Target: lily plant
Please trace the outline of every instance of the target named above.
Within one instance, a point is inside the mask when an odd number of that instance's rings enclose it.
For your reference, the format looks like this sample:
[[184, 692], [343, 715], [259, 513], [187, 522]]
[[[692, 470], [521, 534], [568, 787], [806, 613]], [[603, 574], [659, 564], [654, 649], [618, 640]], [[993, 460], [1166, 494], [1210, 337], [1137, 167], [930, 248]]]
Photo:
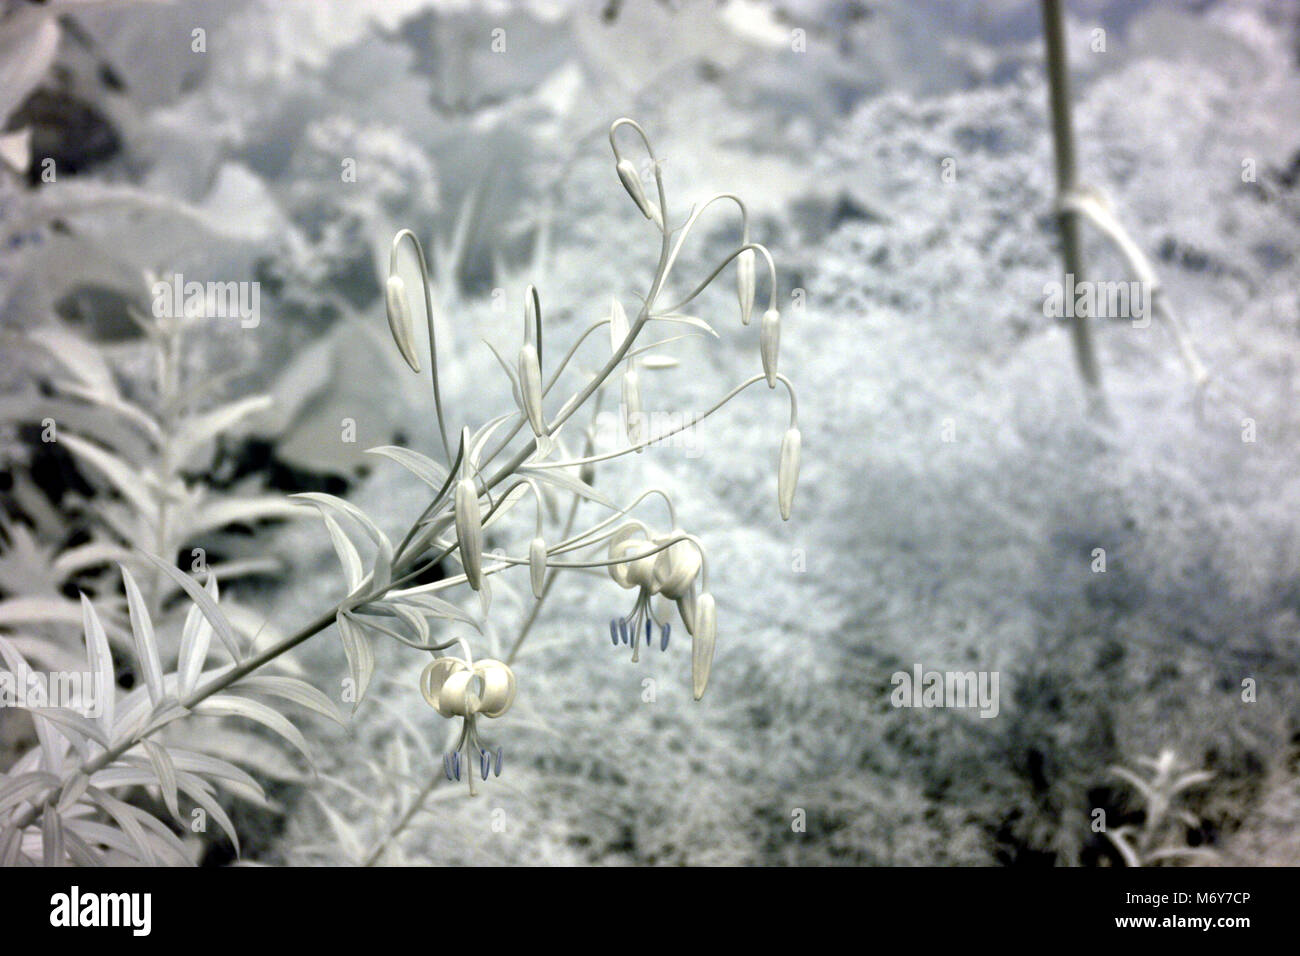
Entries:
[[[396, 347], [415, 374], [428, 374], [434, 417], [430, 453], [391, 445], [370, 450], [414, 472], [431, 490], [422, 508], [396, 543], [361, 509], [338, 497], [311, 492], [293, 497], [318, 511], [341, 566], [346, 590], [339, 602], [296, 631], [273, 641], [244, 645], [221, 606], [214, 575], [202, 584], [161, 557], [141, 552], [139, 560], [191, 601], [175, 671], [164, 668], [148, 607], [126, 566], [122, 568], [135, 651], [145, 684], [123, 696], [115, 683], [113, 658], [98, 613], [83, 596], [87, 662], [104, 698], [97, 716], [49, 706], [32, 710], [42, 744], [0, 778], [0, 863], [27, 859], [101, 861], [106, 850], [144, 862], [185, 858], [185, 851], [161, 820], [111, 795], [113, 787], [155, 786], [177, 820], [182, 792], [216, 817], [238, 847], [237, 834], [213, 797], [216, 782], [260, 792], [246, 773], [216, 757], [178, 746], [160, 731], [196, 716], [241, 717], [259, 722], [306, 753], [306, 740], [285, 716], [257, 697], [277, 697], [339, 720], [333, 701], [305, 682], [263, 671], [288, 652], [334, 624], [348, 661], [351, 700], [359, 705], [374, 675], [376, 642], [390, 639], [430, 656], [418, 688], [437, 716], [461, 723], [441, 768], [452, 781], [485, 781], [503, 771], [504, 747], [490, 743], [483, 722], [506, 716], [519, 686], [512, 666], [558, 574], [567, 571], [601, 573], [635, 594], [631, 610], [610, 622], [610, 638], [639, 658], [642, 639], [668, 652], [674, 618], [691, 638], [692, 696], [702, 699], [709, 681], [719, 627], [704, 541], [680, 526], [670, 495], [651, 487], [620, 504], [592, 487], [596, 466], [630, 457], [715, 413], [742, 393], [762, 384], [785, 393], [789, 410], [776, 475], [778, 513], [789, 519], [798, 478], [801, 444], [794, 387], [778, 369], [781, 326], [775, 265], [768, 248], [752, 241], [745, 202], [731, 193], [712, 196], [677, 220], [667, 200], [661, 167], [645, 131], [631, 119], [618, 119], [609, 132], [618, 177], [660, 245], [657, 267], [631, 316], [617, 298], [560, 353], [551, 349], [539, 292], [528, 287], [515, 361], [495, 352], [513, 392], [514, 406], [485, 422], [448, 423], [440, 388], [433, 293], [423, 248], [411, 229], [393, 238], [385, 305]], [[686, 336], [719, 335], [710, 323], [684, 311], [728, 269], [735, 275], [739, 325], [749, 327], [762, 271], [767, 302], [759, 322], [756, 370], [680, 427], [650, 435], [642, 409], [652, 372], [676, 363], [666, 348]], [[489, 614], [494, 580], [514, 568], [526, 569], [534, 604], [503, 661], [475, 655], [472, 645]], [[669, 292], [684, 243], [707, 210], [731, 204], [739, 215], [738, 242], [685, 294]], [[622, 410], [622, 438], [614, 450], [596, 452], [593, 427], [606, 391], [617, 390]], [[506, 515], [526, 501], [532, 504], [531, 533], [488, 553], [484, 536], [508, 535]], [[628, 150], [644, 150], [655, 188], [649, 196]], [[0, 654], [15, 673], [27, 671], [15, 645], [0, 637]], [[419, 289], [412, 290], [398, 268], [407, 248], [417, 263]], [[421, 298], [428, 353], [422, 354], [412, 299]], [[643, 513], [651, 501], [665, 506], [666, 526]], [[596, 370], [582, 377], [577, 356], [585, 349]], [[403, 818], [408, 821], [433, 786], [432, 780]], [[358, 530], [369, 542], [364, 560], [353, 536]], [[570, 496], [566, 515], [556, 506], [559, 494]]]

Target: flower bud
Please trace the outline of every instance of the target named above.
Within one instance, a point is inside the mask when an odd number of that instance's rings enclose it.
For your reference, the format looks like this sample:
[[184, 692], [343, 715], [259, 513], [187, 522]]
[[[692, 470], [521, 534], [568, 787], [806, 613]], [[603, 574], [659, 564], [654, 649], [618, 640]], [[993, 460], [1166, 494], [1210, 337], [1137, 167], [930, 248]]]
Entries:
[[620, 302], [615, 297], [611, 305], [610, 333], [611, 339], [611, 354], [616, 353], [623, 344], [629, 334], [630, 328], [626, 312]]
[[622, 392], [626, 432], [629, 443], [637, 446], [643, 439], [644, 430], [640, 388], [638, 376], [635, 368], [630, 367], [624, 372], [622, 384]]
[[518, 363], [518, 370], [524, 407], [531, 427], [535, 435], [540, 438], [547, 434], [546, 423], [542, 407], [542, 386], [539, 357], [535, 346], [527, 342], [521, 348]]
[[737, 273], [738, 295], [740, 305], [742, 324], [748, 325], [750, 321], [755, 297], [755, 252], [751, 249], [746, 249], [737, 256]]
[[400, 276], [390, 275], [386, 284], [386, 298], [387, 316], [392, 334], [402, 356], [409, 366], [416, 372], [420, 372], [420, 365], [415, 347], [413, 319], [404, 283]]
[[468, 582], [474, 590], [479, 590], [482, 584], [482, 530], [477, 491], [472, 479], [463, 478], [458, 481], [455, 494], [454, 511], [455, 524], [462, 562]]
[[761, 320], [760, 343], [760, 349], [763, 368], [769, 387], [775, 388], [776, 381], [780, 334], [780, 316], [778, 311], [774, 308], [766, 310]]
[[542, 537], [536, 537], [531, 541], [529, 555], [530, 581], [535, 598], [539, 600], [543, 597], [543, 593], [547, 567], [547, 550], [545, 542]]
[[525, 294], [525, 341], [536, 346], [536, 333], [538, 326], [540, 307], [538, 295], [534, 286], [528, 285]]
[[617, 163], [617, 171], [620, 179], [625, 188], [645, 218], [652, 220], [656, 218], [653, 209], [653, 205], [647, 197], [640, 177], [631, 160], [623, 159]]
[[791, 426], [784, 434], [781, 447], [778, 471], [778, 496], [780, 511], [783, 520], [789, 520], [799, 475], [801, 452], [801, 433], [797, 427]]
[[711, 594], [706, 593], [699, 596], [696, 614], [696, 624], [692, 642], [692, 678], [694, 699], [698, 701], [702, 698], [708, 682], [714, 651], [716, 636], [716, 611], [714, 599]]

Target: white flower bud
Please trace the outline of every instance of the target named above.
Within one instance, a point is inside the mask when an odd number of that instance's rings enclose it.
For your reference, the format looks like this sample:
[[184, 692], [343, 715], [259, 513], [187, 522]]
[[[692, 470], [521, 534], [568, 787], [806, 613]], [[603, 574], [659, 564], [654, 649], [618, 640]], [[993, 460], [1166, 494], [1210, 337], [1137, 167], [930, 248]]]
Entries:
[[611, 354], [616, 353], [623, 344], [631, 330], [626, 313], [620, 302], [615, 297], [611, 305], [610, 333], [611, 339]]
[[461, 557], [468, 583], [475, 591], [482, 587], [482, 530], [477, 491], [473, 479], [463, 478], [458, 481], [455, 494], [454, 509], [455, 524]]
[[751, 249], [746, 249], [737, 256], [737, 274], [738, 296], [740, 305], [742, 324], [748, 325], [750, 321], [755, 297], [755, 252]]
[[778, 471], [778, 496], [780, 511], [783, 520], [789, 520], [798, 480], [801, 454], [801, 433], [797, 427], [791, 426], [784, 434], [781, 447]]
[[629, 443], [637, 446], [643, 439], [644, 434], [641, 395], [639, 385], [639, 379], [635, 368], [629, 367], [624, 373], [622, 383], [622, 393], [626, 432]]
[[542, 386], [539, 357], [536, 349], [532, 344], [526, 343], [521, 348], [518, 363], [518, 370], [522, 393], [521, 398], [531, 427], [535, 435], [540, 438], [547, 434], [546, 423], [542, 407]]
[[386, 284], [386, 299], [387, 317], [393, 337], [403, 358], [416, 373], [420, 372], [420, 364], [415, 350], [414, 329], [411, 310], [404, 283], [400, 276], [390, 275]]
[[766, 310], [762, 318], [760, 334], [760, 349], [763, 368], [769, 387], [775, 388], [779, 350], [780, 330], [780, 316], [778, 311], [774, 308]]
[[698, 598], [695, 628], [692, 638], [692, 678], [694, 699], [698, 701], [702, 698], [707, 686], [713, 658], [716, 638], [716, 609], [714, 600], [711, 594], [705, 593]]
[[536, 334], [539, 311], [539, 300], [535, 287], [529, 284], [525, 293], [525, 340], [531, 344], [536, 345]]
[[617, 164], [617, 170], [620, 180], [638, 208], [647, 219], [653, 219], [651, 204], [646, 195], [641, 179], [634, 165], [630, 160], [622, 159]]
[[529, 555], [530, 581], [535, 598], [540, 600], [543, 596], [547, 567], [547, 547], [542, 537], [536, 537], [531, 541]]

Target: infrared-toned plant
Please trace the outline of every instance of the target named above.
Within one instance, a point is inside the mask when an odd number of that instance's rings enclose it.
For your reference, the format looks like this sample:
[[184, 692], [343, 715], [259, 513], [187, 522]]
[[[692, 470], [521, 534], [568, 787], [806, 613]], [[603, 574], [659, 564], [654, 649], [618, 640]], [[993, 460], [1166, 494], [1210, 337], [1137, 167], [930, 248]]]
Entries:
[[[440, 391], [433, 297], [423, 250], [412, 231], [402, 230], [393, 239], [386, 296], [388, 320], [397, 348], [415, 373], [429, 375], [434, 427], [427, 436], [432, 454], [392, 445], [371, 450], [413, 472], [433, 493], [396, 544], [361, 508], [334, 496], [309, 492], [295, 497], [319, 511], [343, 572], [346, 592], [338, 604], [296, 632], [259, 649], [241, 643], [217, 602], [212, 578], [206, 590], [166, 560], [147, 555], [150, 569], [193, 601], [175, 673], [163, 669], [147, 606], [124, 567], [136, 653], [145, 686], [135, 689], [103, 728], [72, 710], [42, 710], [42, 745], [0, 784], [0, 851], [58, 862], [70, 851], [66, 833], [77, 832], [79, 860], [106, 846], [151, 855], [156, 818], [99, 798], [117, 773], [133, 769], [126, 783], [161, 787], [170, 807], [178, 773], [174, 753], [153, 738], [193, 713], [251, 718], [303, 748], [302, 736], [277, 710], [239, 692], [278, 696], [333, 717], [333, 705], [308, 685], [255, 673], [335, 623], [347, 658], [353, 703], [362, 702], [375, 670], [374, 642], [388, 638], [432, 656], [418, 687], [436, 714], [460, 724], [440, 768], [444, 776], [474, 785], [502, 772], [504, 747], [486, 739], [480, 722], [506, 716], [517, 690], [514, 662], [557, 573], [605, 569], [618, 585], [638, 592], [632, 611], [614, 623], [613, 634], [638, 652], [642, 632], [667, 652], [673, 610], [691, 638], [692, 689], [697, 701], [707, 689], [719, 627], [703, 541], [679, 527], [669, 495], [653, 488], [619, 505], [591, 486], [595, 465], [633, 455], [708, 417], [753, 385], [784, 386], [790, 409], [776, 480], [779, 512], [788, 519], [798, 476], [800, 445], [794, 387], [777, 369], [780, 328], [774, 264], [766, 247], [750, 241], [746, 206], [731, 193], [711, 197], [674, 228], [659, 163], [642, 128], [622, 118], [609, 129], [618, 177], [659, 237], [658, 265], [633, 319], [615, 299], [609, 313], [586, 326], [558, 359], [547, 351], [541, 297], [529, 287], [517, 362], [496, 355], [513, 391], [514, 407], [486, 421], [449, 428]], [[683, 311], [735, 261], [743, 326], [756, 296], [755, 261], [764, 262], [768, 301], [759, 332], [757, 371], [679, 427], [651, 434], [641, 413], [642, 394], [653, 385], [639, 373], [671, 364], [663, 349], [687, 335], [718, 335], [710, 323]], [[493, 583], [513, 569], [525, 569], [536, 602], [503, 660], [476, 656], [466, 635], [435, 635], [432, 624], [480, 632], [491, 607]], [[738, 245], [681, 297], [667, 293], [683, 244], [703, 213], [720, 199], [736, 204], [741, 221]], [[611, 451], [595, 451], [592, 430], [606, 388], [621, 394], [627, 443]], [[508, 533], [507, 515], [526, 500], [536, 509], [530, 535], [489, 551], [486, 536]], [[626, 130], [645, 147], [657, 196], [650, 199], [618, 139]], [[609, 352], [600, 351], [595, 374], [577, 374], [575, 355], [604, 326], [610, 327]], [[653, 496], [667, 503], [669, 531], [656, 530], [632, 513]], [[102, 672], [107, 652], [91, 608], [85, 626], [92, 663]], [[368, 861], [377, 860], [423, 803], [433, 784], [421, 792]], [[230, 659], [212, 672], [202, 667], [212, 632], [220, 638]], [[115, 821], [92, 831], [69, 823], [96, 813], [96, 805]], [[211, 789], [186, 779], [191, 799], [211, 801]], [[365, 559], [344, 525], [368, 538]], [[405, 251], [413, 257], [414, 278], [400, 274]], [[556, 495], [571, 496], [567, 515], [560, 521]], [[687, 327], [685, 334], [651, 337], [668, 326]], [[573, 419], [582, 410], [593, 422], [580, 430]], [[446, 576], [427, 583], [428, 573], [441, 566]], [[459, 601], [477, 596], [476, 614]]]
[[[1077, 282], [1084, 277], [1080, 222], [1089, 221], [1113, 247], [1143, 289], [1150, 312], [1159, 320], [1173, 339], [1200, 401], [1212, 377], [1194, 346], [1147, 257], [1122, 224], [1102, 190], [1080, 183], [1078, 178], [1065, 33], [1061, 0], [1041, 0], [1049, 82], [1049, 100], [1054, 151], [1057, 195], [1055, 211], [1060, 234], [1064, 274]], [[1092, 317], [1084, 310], [1074, 310], [1071, 326], [1077, 365], [1093, 400], [1101, 403], [1101, 373], [1090, 323]]]
[[1215, 861], [1218, 857], [1212, 850], [1186, 846], [1186, 829], [1197, 829], [1201, 824], [1193, 814], [1178, 805], [1184, 792], [1213, 780], [1213, 772], [1192, 769], [1180, 760], [1172, 750], [1165, 750], [1156, 758], [1139, 758], [1137, 762], [1151, 772], [1147, 779], [1127, 768], [1118, 766], [1110, 768], [1111, 772], [1131, 785], [1142, 799], [1144, 817], [1141, 826], [1126, 825], [1107, 831], [1106, 835], [1129, 866], [1136, 867], [1178, 861]]

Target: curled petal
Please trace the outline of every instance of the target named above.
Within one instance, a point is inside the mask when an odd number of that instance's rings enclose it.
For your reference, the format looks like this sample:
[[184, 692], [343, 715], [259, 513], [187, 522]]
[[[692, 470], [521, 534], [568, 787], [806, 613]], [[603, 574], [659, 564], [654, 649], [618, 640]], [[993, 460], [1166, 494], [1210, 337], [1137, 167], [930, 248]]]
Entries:
[[465, 668], [449, 674], [443, 683], [438, 696], [438, 704], [435, 709], [444, 716], [471, 716], [480, 710], [481, 700], [474, 690], [475, 672]]
[[646, 540], [635, 537], [641, 532], [636, 524], [626, 524], [611, 536], [608, 557], [611, 562], [609, 572], [614, 581], [623, 588], [642, 587], [652, 588], [656, 554], [637, 559], [638, 554], [653, 547]]
[[798, 480], [801, 454], [801, 434], [798, 428], [792, 426], [786, 431], [782, 441], [778, 471], [778, 495], [780, 512], [783, 520], [789, 520]]
[[678, 612], [689, 635], [694, 635], [697, 610], [697, 600], [693, 590], [688, 590], [677, 600]]
[[[676, 600], [693, 586], [695, 579], [701, 568], [702, 560], [698, 547], [690, 540], [680, 540], [659, 552], [656, 556], [653, 578], [655, 589], [669, 598]], [[656, 540], [656, 544], [660, 545], [682, 535], [681, 529], [674, 529], [671, 533]]]
[[386, 284], [386, 300], [387, 316], [392, 334], [402, 356], [409, 366], [416, 372], [420, 372], [420, 365], [415, 347], [413, 319], [404, 281], [398, 275], [390, 275]]
[[482, 695], [479, 708], [485, 717], [497, 717], [505, 713], [512, 704], [516, 691], [516, 680], [511, 669], [502, 662], [494, 660], [483, 660], [475, 664], [474, 671], [482, 681]]
[[698, 701], [702, 698], [708, 683], [714, 652], [716, 636], [716, 610], [713, 596], [707, 593], [700, 596], [696, 613], [695, 629], [692, 642], [692, 678], [694, 699]]
[[455, 673], [469, 670], [465, 662], [454, 658], [445, 657], [436, 659], [426, 666], [420, 677], [420, 690], [426, 701], [442, 716], [448, 717], [455, 714], [442, 711], [441, 694], [446, 681]]
[[780, 316], [777, 309], [768, 309], [762, 317], [760, 333], [760, 349], [763, 368], [769, 387], [775, 388], [779, 351], [780, 329]]
[[642, 539], [630, 539], [612, 546], [610, 550], [610, 560], [621, 562], [611, 566], [611, 574], [622, 587], [640, 587], [654, 591], [654, 571], [657, 554], [641, 556], [644, 552], [652, 550], [654, 545]]

